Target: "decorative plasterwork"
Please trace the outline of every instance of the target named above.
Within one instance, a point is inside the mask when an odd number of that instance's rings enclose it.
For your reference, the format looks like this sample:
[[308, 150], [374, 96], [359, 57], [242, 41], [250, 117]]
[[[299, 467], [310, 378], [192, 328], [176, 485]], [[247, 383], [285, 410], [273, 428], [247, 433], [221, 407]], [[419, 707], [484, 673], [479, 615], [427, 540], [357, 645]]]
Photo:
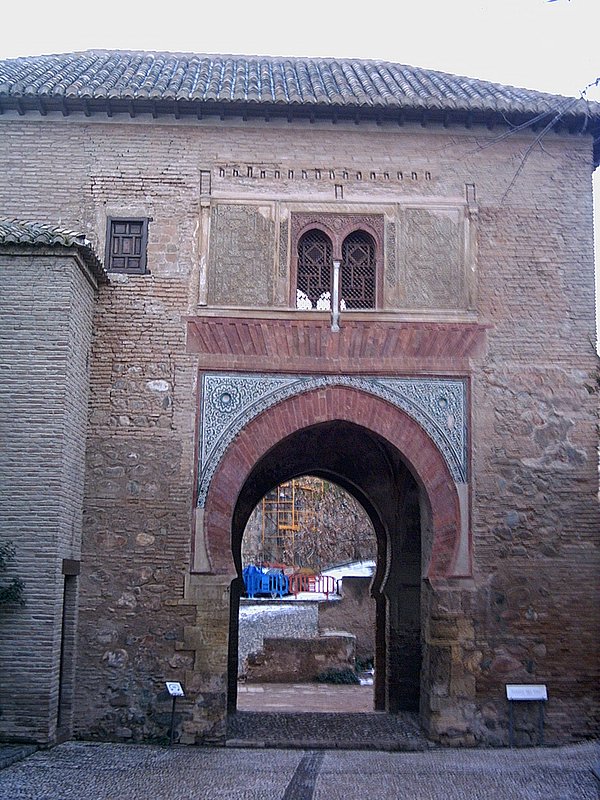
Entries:
[[280, 226], [279, 253], [279, 273], [280, 277], [285, 278], [288, 271], [288, 248], [289, 226], [289, 221], [287, 219], [281, 221]]
[[403, 208], [401, 216], [401, 281], [404, 291], [401, 305], [407, 308], [452, 309], [467, 309], [469, 296], [466, 264], [470, 260], [465, 238], [467, 221], [464, 206], [433, 207], [417, 206]]
[[390, 220], [385, 223], [385, 253], [386, 261], [385, 270], [386, 282], [388, 286], [392, 288], [396, 286], [397, 280], [396, 238], [396, 223]]
[[204, 506], [210, 482], [217, 466], [229, 444], [252, 419], [277, 403], [296, 395], [328, 386], [344, 386], [354, 388], [386, 400], [409, 415], [427, 432], [442, 454], [455, 481], [460, 484], [467, 481], [467, 387], [465, 379], [364, 377], [329, 375], [244, 374], [204, 373], [201, 378], [198, 506]]
[[374, 235], [376, 246], [376, 251], [379, 255], [383, 253], [384, 233], [384, 217], [380, 214], [359, 214], [316, 212], [293, 212], [291, 218], [291, 236], [293, 253], [296, 254], [298, 240], [302, 232], [314, 225], [326, 231], [332, 240], [334, 258], [341, 257], [341, 247], [343, 239], [350, 233], [358, 229], [365, 229]]

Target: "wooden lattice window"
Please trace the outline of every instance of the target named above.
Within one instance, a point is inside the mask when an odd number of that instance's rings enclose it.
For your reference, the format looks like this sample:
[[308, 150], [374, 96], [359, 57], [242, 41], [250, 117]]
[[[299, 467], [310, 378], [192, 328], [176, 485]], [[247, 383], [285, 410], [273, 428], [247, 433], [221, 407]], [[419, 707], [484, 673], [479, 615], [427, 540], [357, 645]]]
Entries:
[[373, 309], [376, 305], [376, 273], [375, 244], [373, 238], [366, 232], [358, 230], [348, 235], [342, 243], [341, 288], [341, 309]]
[[339, 310], [374, 310], [383, 306], [383, 275], [384, 220], [382, 215], [305, 212], [293, 212], [291, 216], [291, 234], [292, 250], [290, 302], [301, 310], [330, 310], [333, 291], [333, 263], [340, 261], [340, 279]]
[[312, 229], [303, 234], [298, 243], [298, 256], [296, 306], [300, 309], [306, 309], [327, 310], [331, 308], [332, 257], [332, 246], [331, 241], [325, 233], [318, 229]]
[[132, 219], [125, 219], [109, 218], [107, 229], [106, 256], [106, 267], [108, 271], [143, 274], [147, 272], [147, 261], [146, 257], [148, 224], [148, 218]]

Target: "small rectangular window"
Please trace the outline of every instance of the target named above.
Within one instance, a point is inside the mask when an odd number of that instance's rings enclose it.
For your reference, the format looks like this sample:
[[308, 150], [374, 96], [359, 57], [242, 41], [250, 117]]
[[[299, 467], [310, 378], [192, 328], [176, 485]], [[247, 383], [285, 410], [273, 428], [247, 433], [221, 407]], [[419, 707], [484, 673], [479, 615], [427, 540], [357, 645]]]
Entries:
[[144, 274], [148, 272], [146, 254], [147, 248], [148, 218], [132, 219], [109, 218], [107, 226], [107, 236], [105, 256], [105, 264], [107, 271], [120, 272], [136, 274]]

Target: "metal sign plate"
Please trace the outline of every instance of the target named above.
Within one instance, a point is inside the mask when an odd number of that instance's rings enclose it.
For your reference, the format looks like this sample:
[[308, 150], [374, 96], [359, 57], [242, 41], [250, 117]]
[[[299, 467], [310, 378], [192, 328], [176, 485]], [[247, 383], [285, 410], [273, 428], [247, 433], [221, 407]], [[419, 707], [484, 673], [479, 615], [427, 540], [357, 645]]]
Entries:
[[173, 697], [181, 696], [181, 697], [185, 696], [183, 688], [179, 682], [166, 682], [166, 687], [169, 694]]
[[547, 701], [548, 698], [546, 685], [541, 684], [539, 685], [506, 685], [506, 693], [508, 701]]

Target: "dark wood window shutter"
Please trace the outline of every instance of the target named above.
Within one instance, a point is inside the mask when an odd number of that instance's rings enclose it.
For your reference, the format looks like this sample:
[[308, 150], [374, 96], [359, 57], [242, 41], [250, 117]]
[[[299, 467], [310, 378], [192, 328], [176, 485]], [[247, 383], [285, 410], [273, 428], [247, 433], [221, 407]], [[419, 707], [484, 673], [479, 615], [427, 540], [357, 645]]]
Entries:
[[148, 218], [136, 219], [126, 219], [108, 218], [105, 266], [108, 271], [142, 274], [147, 273], [147, 259], [146, 255], [147, 247]]

